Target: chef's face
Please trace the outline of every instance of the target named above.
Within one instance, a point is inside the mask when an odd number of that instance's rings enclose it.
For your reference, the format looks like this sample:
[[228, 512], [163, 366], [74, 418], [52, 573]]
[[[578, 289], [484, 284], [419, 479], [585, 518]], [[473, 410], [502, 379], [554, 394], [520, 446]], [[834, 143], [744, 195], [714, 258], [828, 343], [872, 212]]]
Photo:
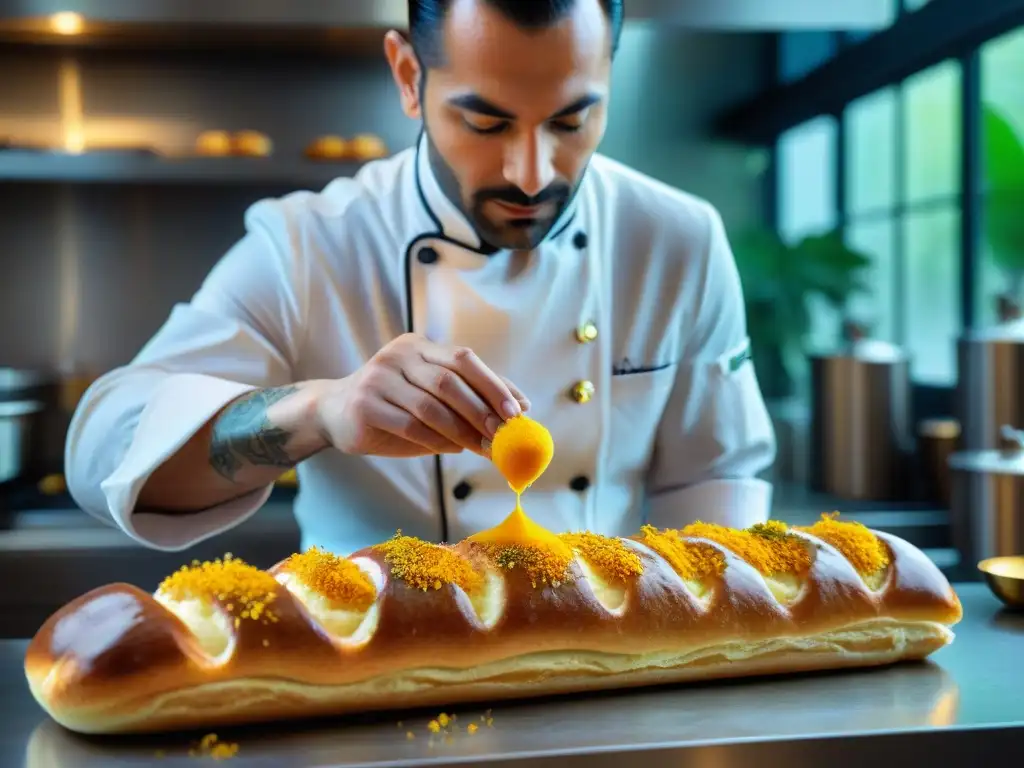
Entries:
[[579, 0], [566, 17], [545, 29], [523, 30], [483, 0], [454, 0], [439, 37], [441, 59], [423, 72], [410, 46], [396, 36], [388, 39], [388, 52], [407, 114], [424, 119], [434, 172], [443, 190], [465, 213], [484, 242], [496, 248], [530, 249], [542, 242], [572, 198], [589, 161], [604, 134], [611, 65], [610, 24], [598, 0]]

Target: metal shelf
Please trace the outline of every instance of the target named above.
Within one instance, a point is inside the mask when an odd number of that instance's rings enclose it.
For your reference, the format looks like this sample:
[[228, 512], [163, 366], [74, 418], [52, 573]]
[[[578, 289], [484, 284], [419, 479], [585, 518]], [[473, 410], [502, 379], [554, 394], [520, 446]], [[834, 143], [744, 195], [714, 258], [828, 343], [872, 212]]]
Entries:
[[363, 164], [356, 162], [315, 162], [297, 158], [204, 157], [168, 158], [143, 152], [70, 154], [9, 150], [0, 152], [0, 181], [42, 181], [80, 183], [142, 183], [161, 184], [186, 183], [229, 184], [241, 183], [276, 184], [320, 187], [339, 177], [352, 176]]

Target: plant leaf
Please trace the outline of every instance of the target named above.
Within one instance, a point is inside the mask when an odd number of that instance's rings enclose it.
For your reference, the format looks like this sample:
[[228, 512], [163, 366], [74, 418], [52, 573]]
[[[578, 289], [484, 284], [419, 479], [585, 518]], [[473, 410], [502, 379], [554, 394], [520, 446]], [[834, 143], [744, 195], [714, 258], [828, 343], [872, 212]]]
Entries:
[[1011, 123], [992, 105], [984, 105], [984, 122], [985, 160], [984, 164], [986, 196], [983, 227], [993, 262], [1012, 274], [1024, 270], [1024, 145]]
[[984, 168], [986, 190], [1015, 190], [1024, 189], [1024, 144], [1012, 124], [992, 104], [985, 104], [983, 108]]

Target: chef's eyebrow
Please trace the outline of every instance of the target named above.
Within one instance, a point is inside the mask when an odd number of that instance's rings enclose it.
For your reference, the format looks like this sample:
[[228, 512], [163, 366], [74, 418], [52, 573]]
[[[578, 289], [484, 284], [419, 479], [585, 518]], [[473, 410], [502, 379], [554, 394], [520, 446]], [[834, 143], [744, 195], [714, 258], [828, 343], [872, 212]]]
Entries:
[[[514, 120], [515, 115], [475, 94], [465, 94], [451, 97], [447, 103], [465, 110], [497, 119]], [[556, 112], [548, 118], [549, 120], [563, 118], [578, 113], [601, 100], [601, 96], [596, 93], [589, 93]]]
[[596, 93], [588, 93], [554, 114], [548, 119], [557, 119], [570, 116], [582, 111], [601, 100], [601, 96]]

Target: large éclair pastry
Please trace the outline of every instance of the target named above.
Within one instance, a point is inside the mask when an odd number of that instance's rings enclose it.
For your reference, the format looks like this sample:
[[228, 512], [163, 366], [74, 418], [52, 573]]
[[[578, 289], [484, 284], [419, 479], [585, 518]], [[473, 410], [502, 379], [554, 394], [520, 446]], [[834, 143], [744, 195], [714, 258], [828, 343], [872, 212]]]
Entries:
[[544, 427], [522, 415], [501, 427], [493, 440], [492, 459], [516, 493], [515, 509], [503, 523], [455, 544], [436, 544], [400, 534], [345, 558], [312, 548], [263, 571], [233, 557], [184, 566], [163, 581], [154, 595], [124, 583], [97, 588], [62, 607], [43, 624], [27, 649], [24, 668], [35, 699], [55, 720], [70, 730], [89, 733], [118, 733], [195, 728], [397, 708], [436, 706], [742, 676], [874, 666], [924, 658], [951, 642], [962, 606], [946, 578], [920, 550], [899, 538], [827, 515], [809, 527], [790, 527], [777, 520], [742, 531], [699, 522], [677, 531], [644, 527], [631, 537], [608, 537], [586, 532], [554, 534], [528, 519], [518, 499], [548, 465], [553, 447]]

